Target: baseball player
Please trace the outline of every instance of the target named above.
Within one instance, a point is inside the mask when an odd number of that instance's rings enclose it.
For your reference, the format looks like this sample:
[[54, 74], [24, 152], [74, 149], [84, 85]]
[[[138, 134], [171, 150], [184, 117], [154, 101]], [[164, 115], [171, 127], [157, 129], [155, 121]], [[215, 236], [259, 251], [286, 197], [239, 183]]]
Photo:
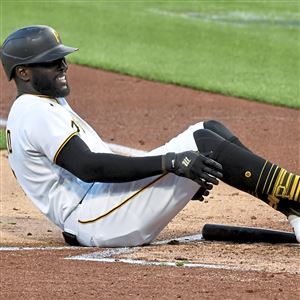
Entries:
[[20, 185], [33, 202], [50, 220], [61, 228], [68, 243], [74, 245], [114, 247], [119, 246], [136, 246], [150, 243], [170, 221], [190, 200], [196, 194], [200, 199], [208, 195], [209, 191], [220, 179], [232, 186], [258, 197], [287, 216], [300, 243], [300, 180], [298, 176], [258, 156], [245, 147], [222, 123], [212, 120], [195, 124], [162, 146], [141, 157], [127, 157], [115, 154], [91, 127], [78, 115], [71, 108], [65, 98], [70, 93], [66, 74], [68, 69], [65, 56], [77, 50], [62, 44], [59, 34], [53, 29], [47, 26], [30, 26], [18, 30], [9, 35], [1, 47], [1, 58], [8, 80], [14, 79], [17, 90], [17, 97], [11, 108], [7, 123], [7, 145], [10, 165]]

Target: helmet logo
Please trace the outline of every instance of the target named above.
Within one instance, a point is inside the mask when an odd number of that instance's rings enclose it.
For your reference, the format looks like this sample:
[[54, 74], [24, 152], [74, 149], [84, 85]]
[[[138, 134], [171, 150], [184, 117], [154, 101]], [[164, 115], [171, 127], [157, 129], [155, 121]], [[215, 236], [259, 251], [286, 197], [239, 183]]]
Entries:
[[52, 32], [58, 44], [60, 43], [60, 38], [58, 32], [57, 32], [53, 29], [51, 29]]

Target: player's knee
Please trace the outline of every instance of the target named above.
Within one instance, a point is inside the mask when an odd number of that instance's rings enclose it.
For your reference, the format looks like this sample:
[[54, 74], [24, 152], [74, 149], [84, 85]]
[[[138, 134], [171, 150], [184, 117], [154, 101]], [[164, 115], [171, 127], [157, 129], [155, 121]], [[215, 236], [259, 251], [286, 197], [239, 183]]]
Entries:
[[208, 129], [202, 129], [198, 130], [193, 133], [194, 137], [198, 150], [202, 153], [211, 152], [211, 151], [215, 152], [216, 150], [223, 141], [226, 141], [221, 136]]
[[234, 134], [222, 123], [218, 121], [214, 120], [211, 120], [204, 122], [204, 128], [212, 131], [215, 133], [216, 133], [222, 137], [227, 140], [231, 140], [234, 136]]
[[209, 120], [204, 122], [204, 127], [205, 129], [209, 129], [215, 132], [215, 130], [219, 130], [219, 128], [223, 128], [225, 127], [220, 121], [214, 120]]

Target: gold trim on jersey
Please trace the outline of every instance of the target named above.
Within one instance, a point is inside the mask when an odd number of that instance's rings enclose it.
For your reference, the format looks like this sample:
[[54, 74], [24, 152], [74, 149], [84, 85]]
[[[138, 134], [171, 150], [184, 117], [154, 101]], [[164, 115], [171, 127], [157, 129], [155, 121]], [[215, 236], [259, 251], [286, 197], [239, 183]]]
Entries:
[[57, 159], [57, 158], [59, 154], [63, 148], [72, 137], [78, 134], [77, 130], [76, 132], [72, 133], [61, 145], [55, 154], [53, 161], [55, 164]]
[[132, 194], [132, 195], [125, 199], [119, 204], [114, 207], [107, 212], [93, 219], [87, 220], [78, 220], [79, 223], [84, 224], [95, 222], [109, 215], [124, 205], [142, 192], [146, 189], [160, 180], [168, 174], [163, 174], [155, 179], [145, 186], [139, 190]]

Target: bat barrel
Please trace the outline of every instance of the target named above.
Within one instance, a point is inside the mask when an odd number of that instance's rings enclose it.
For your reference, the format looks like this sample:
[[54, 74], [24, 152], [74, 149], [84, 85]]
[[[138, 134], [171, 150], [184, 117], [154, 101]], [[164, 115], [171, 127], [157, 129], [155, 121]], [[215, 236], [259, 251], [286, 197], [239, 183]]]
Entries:
[[229, 241], [239, 243], [297, 243], [297, 241], [294, 233], [283, 231], [273, 230], [261, 228], [249, 227], [244, 227], [227, 225], [215, 224], [204, 224], [202, 231], [202, 235], [205, 240], [224, 241]]

